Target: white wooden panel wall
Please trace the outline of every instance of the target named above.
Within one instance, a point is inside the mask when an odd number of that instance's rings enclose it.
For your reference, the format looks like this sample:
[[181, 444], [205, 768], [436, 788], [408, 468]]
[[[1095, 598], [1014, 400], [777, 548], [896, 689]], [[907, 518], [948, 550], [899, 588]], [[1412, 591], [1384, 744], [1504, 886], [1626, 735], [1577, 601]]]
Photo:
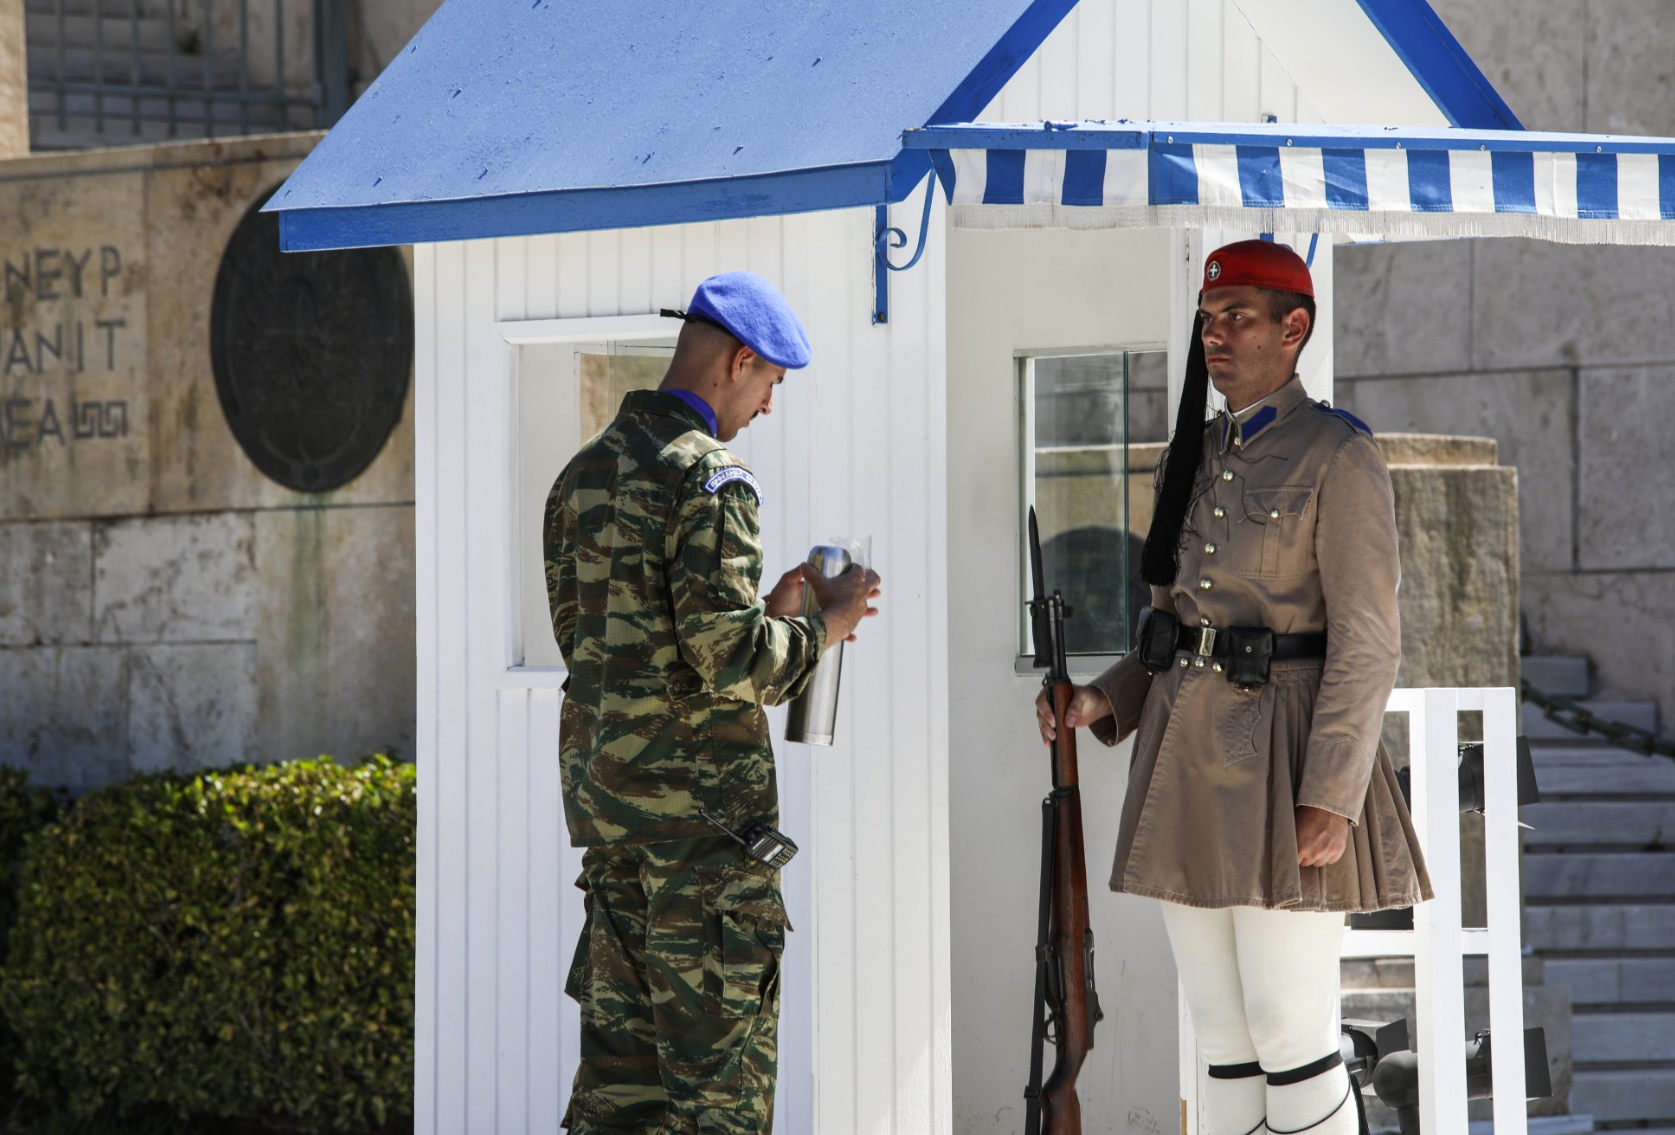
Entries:
[[[954, 1015], [958, 1042], [954, 1081], [956, 1124], [961, 1132], [1010, 1135], [1023, 1129], [1040, 802], [1048, 771], [1029, 759], [1037, 750], [1029, 705], [1037, 684], [1012, 672], [1018, 582], [1013, 571], [953, 575], [955, 620], [950, 632], [953, 761], [951, 854]], [[1013, 351], [1104, 347], [1184, 343], [1202, 262], [1171, 275], [1171, 263], [1191, 252], [1183, 233], [1160, 244], [1157, 234], [957, 233], [951, 236], [950, 364], [960, 369], [950, 386], [951, 563], [1014, 563], [1018, 516]], [[1317, 121], [1320, 116], [1229, 0], [1083, 0], [983, 113], [985, 121], [1106, 118]], [[1171, 1132], [1180, 1126], [1174, 966], [1154, 903], [1102, 894], [1121, 804], [1128, 750], [1105, 750], [1084, 735], [1082, 766], [1099, 983], [1107, 1016], [1081, 1080], [1085, 1132]], [[1329, 361], [1331, 339], [1318, 336], [1310, 355]], [[1329, 268], [1329, 250], [1322, 246], [1315, 263]]]
[[983, 121], [1030, 121], [1042, 119], [1138, 119], [1252, 122], [1273, 113], [1279, 121], [1322, 122], [1317, 110], [1258, 37], [1232, 0], [1081, 0], [1043, 45], [979, 117]]
[[579, 929], [578, 855], [564, 836], [557, 761], [557, 679], [508, 669], [518, 656], [513, 512], [517, 355], [496, 329], [497, 320], [640, 313], [684, 304], [696, 282], [712, 272], [745, 267], [777, 280], [804, 319], [814, 346], [814, 365], [784, 383], [773, 416], [757, 421], [735, 445], [768, 490], [762, 518], [770, 574], [800, 561], [815, 538], [872, 534], [877, 565], [887, 581], [886, 613], [850, 648], [838, 745], [818, 751], [777, 741], [785, 827], [805, 848], [784, 878], [793, 923], [781, 1031], [780, 1131], [911, 1133], [951, 1131], [947, 879], [947, 720], [945, 498], [943, 265], [940, 209], [921, 265], [894, 278], [891, 325], [871, 327], [871, 211], [858, 210], [791, 218], [421, 247], [415, 251], [418, 465], [416, 472], [420, 779], [416, 1131], [429, 1135], [554, 1131], [577, 1057], [575, 1010], [560, 988]]

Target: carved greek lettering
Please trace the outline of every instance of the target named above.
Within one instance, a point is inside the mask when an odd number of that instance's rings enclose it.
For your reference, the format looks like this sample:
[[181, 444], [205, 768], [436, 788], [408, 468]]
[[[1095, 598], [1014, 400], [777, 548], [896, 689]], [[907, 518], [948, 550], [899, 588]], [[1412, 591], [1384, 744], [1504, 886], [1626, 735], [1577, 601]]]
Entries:
[[15, 368], [20, 368], [26, 373], [32, 372], [31, 361], [27, 345], [21, 332], [15, 330], [11, 332], [11, 344], [6, 353], [6, 360], [4, 366], [4, 372], [9, 375]]
[[73, 296], [80, 298], [83, 294], [83, 271], [91, 259], [93, 253], [93, 249], [86, 249], [79, 259], [69, 250], [65, 250], [65, 258], [70, 267], [72, 292]]
[[44, 334], [37, 331], [35, 336], [36, 344], [35, 368], [38, 372], [46, 370], [46, 355], [50, 350], [55, 364], [62, 363], [63, 325], [58, 323], [53, 329], [53, 339], [49, 341]]
[[5, 404], [4, 416], [0, 420], [0, 431], [4, 436], [4, 447], [10, 449], [18, 449], [27, 448], [31, 443], [30, 431], [34, 422], [28, 413], [32, 403], [30, 399], [10, 399]]
[[101, 247], [100, 252], [101, 295], [108, 296], [110, 281], [121, 273], [121, 256], [119, 250], [109, 245]]
[[63, 276], [63, 268], [56, 263], [62, 255], [61, 250], [51, 249], [36, 249], [35, 254], [35, 267], [36, 277], [35, 288], [37, 301], [49, 301], [61, 298], [56, 285]]
[[127, 327], [125, 319], [100, 319], [95, 321], [96, 326], [106, 333], [107, 358], [106, 369], [115, 369], [115, 329]]
[[37, 445], [44, 445], [48, 437], [55, 437], [61, 446], [66, 443], [54, 403], [49, 398], [44, 405], [37, 433]]
[[88, 439], [97, 436], [102, 419], [101, 406], [98, 402], [79, 402], [71, 401], [71, 417], [73, 424], [73, 434], [76, 439]]

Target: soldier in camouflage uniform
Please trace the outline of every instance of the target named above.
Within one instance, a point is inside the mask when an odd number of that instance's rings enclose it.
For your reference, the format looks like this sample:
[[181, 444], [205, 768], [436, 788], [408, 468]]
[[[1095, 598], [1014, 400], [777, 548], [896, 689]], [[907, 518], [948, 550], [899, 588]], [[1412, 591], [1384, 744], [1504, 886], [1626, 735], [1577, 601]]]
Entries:
[[[788, 927], [776, 869], [750, 858], [700, 812], [736, 832], [754, 820], [777, 825], [777, 790], [764, 707], [799, 694], [826, 646], [849, 638], [877, 592], [877, 575], [857, 569], [829, 583], [804, 565], [786, 574], [765, 598], [757, 595], [762, 566], [756, 479], [725, 445], [759, 413], [771, 413], [774, 384], [809, 358], [807, 336], [784, 298], [759, 276], [730, 272], [699, 285], [662, 387], [628, 394], [616, 419], [571, 460], [548, 496], [544, 527], [545, 570], [554, 631], [567, 667], [560, 746], [566, 816], [572, 843], [586, 848], [581, 879], [588, 914], [565, 989], [581, 1007], [581, 1059], [565, 1124], [574, 1135], [633, 1132], [651, 1135], [758, 1135], [772, 1130], [780, 962]], [[803, 586], [813, 586], [821, 611], [801, 617]]]

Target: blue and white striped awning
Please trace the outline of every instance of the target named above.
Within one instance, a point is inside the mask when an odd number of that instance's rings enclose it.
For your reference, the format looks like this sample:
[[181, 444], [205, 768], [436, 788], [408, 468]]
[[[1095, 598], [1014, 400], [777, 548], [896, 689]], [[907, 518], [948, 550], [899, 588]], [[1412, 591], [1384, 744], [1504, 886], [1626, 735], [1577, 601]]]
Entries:
[[908, 130], [903, 135], [906, 147], [928, 149], [949, 201], [952, 225], [967, 228], [1203, 227], [1268, 232], [1317, 232], [1367, 238], [1521, 236], [1571, 243], [1675, 245], [1675, 139], [1479, 130], [1363, 127], [1329, 125], [1118, 122], [941, 125]]

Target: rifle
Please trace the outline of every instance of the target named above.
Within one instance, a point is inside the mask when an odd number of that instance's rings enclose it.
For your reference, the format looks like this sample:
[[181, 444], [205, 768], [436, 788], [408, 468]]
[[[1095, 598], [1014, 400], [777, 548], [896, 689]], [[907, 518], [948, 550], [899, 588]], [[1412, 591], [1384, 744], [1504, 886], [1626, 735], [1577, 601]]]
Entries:
[[[1046, 669], [1043, 684], [1050, 692], [1055, 718], [1055, 739], [1052, 745], [1052, 790], [1042, 803], [1042, 861], [1030, 1078], [1026, 1092], [1026, 1135], [1081, 1135], [1081, 1116], [1074, 1083], [1093, 1043], [1094, 1026], [1103, 1019], [1094, 982], [1094, 939], [1089, 919], [1075, 734], [1063, 724], [1074, 690], [1067, 668], [1063, 621], [1072, 614], [1058, 590], [1046, 596], [1036, 513], [1032, 507], [1029, 514], [1029, 538], [1034, 599], [1029, 604], [1036, 653], [1035, 665]], [[1057, 1048], [1054, 1068], [1043, 1086], [1043, 1044], [1050, 1041]]]

